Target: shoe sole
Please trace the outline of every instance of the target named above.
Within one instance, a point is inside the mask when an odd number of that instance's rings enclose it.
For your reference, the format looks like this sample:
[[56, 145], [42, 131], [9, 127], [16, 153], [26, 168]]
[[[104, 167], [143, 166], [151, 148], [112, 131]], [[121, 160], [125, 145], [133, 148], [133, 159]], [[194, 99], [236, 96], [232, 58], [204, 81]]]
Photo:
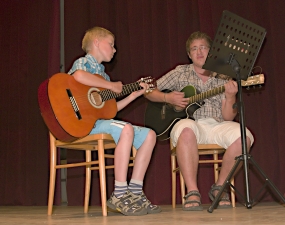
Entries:
[[156, 214], [161, 212], [161, 209], [157, 210], [147, 210], [147, 213], [150, 214]]

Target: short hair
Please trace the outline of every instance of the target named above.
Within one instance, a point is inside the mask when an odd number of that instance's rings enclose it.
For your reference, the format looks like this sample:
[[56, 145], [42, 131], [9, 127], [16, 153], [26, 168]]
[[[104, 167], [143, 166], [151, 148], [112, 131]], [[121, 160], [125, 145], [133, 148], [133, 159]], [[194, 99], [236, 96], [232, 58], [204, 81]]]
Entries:
[[192, 33], [189, 37], [186, 42], [186, 50], [187, 54], [190, 53], [190, 46], [194, 40], [201, 39], [205, 39], [208, 43], [209, 46], [207, 47], [211, 47], [213, 41], [212, 40], [207, 34], [199, 31], [195, 31], [197, 32]]
[[105, 37], [109, 35], [113, 36], [114, 39], [115, 37], [113, 33], [112, 33], [108, 30], [104, 28], [100, 27], [94, 27], [90, 29], [89, 29], [86, 31], [84, 36], [82, 40], [82, 48], [87, 54], [91, 49], [91, 45], [94, 39], [96, 38], [100, 38]]

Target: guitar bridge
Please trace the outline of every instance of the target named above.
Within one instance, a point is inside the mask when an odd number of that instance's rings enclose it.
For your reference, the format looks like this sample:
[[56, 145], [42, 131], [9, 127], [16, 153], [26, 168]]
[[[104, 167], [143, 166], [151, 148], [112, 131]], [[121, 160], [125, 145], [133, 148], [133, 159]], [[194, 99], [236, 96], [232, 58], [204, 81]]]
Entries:
[[70, 90], [71, 89], [66, 89], [67, 93], [68, 96], [73, 109], [76, 116], [80, 121], [82, 118], [81, 114], [80, 113], [78, 105], [75, 99]]

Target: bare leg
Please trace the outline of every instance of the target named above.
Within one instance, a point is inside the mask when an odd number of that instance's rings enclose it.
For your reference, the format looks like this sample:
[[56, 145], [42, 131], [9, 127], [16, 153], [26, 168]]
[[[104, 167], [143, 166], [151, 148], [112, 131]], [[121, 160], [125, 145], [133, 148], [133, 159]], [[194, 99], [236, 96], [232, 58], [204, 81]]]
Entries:
[[[226, 179], [230, 171], [234, 165], [235, 161], [235, 157], [236, 157], [242, 154], [242, 151], [241, 138], [239, 138], [229, 146], [224, 155], [221, 169], [218, 180], [217, 179], [216, 185], [222, 185]], [[250, 148], [250, 140], [247, 136], [247, 149], [249, 152]], [[228, 204], [229, 205], [231, 203], [227, 202], [222, 202], [224, 201], [220, 202], [220, 205]], [[239, 170], [242, 165], [241, 163], [235, 172], [235, 173]], [[219, 192], [215, 190], [214, 195], [215, 195]]]
[[115, 180], [122, 182], [126, 181], [127, 175], [128, 166], [130, 157], [130, 154], [132, 146], [134, 135], [134, 131], [132, 125], [128, 124], [126, 124], [123, 129], [121, 133], [120, 138], [116, 147], [115, 152], [115, 163], [114, 161], [115, 167]]
[[144, 177], [150, 161], [154, 146], [156, 142], [156, 135], [154, 131], [150, 130], [146, 138], [146, 139], [138, 150], [135, 160], [134, 167], [132, 175], [132, 179], [143, 181]]
[[[198, 151], [196, 136], [190, 128], [184, 128], [179, 137], [178, 140], [176, 148], [176, 152], [177, 156], [178, 164], [182, 173], [187, 189], [187, 193], [193, 190], [198, 190], [197, 183], [197, 175], [199, 158]], [[200, 200], [198, 196], [191, 196], [187, 199], [190, 200], [195, 200], [199, 201]], [[184, 206], [186, 207], [196, 206], [199, 204], [197, 203], [191, 203], [193, 204], [188, 204]]]

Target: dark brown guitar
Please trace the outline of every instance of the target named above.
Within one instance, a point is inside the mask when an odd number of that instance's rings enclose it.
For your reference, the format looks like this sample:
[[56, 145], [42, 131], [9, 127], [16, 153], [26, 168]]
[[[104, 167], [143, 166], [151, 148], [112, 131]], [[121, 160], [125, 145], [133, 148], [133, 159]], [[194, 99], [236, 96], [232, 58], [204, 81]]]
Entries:
[[[154, 79], [150, 77], [142, 78], [139, 81], [129, 84], [123, 86], [123, 90], [119, 95], [107, 89], [93, 87], [84, 85], [76, 81], [73, 76], [63, 73], [54, 74], [50, 79], [45, 80], [39, 87], [38, 92], [38, 100], [42, 117], [51, 133], [58, 139], [66, 142], [70, 142], [88, 135], [94, 126], [95, 122], [99, 119], [109, 119], [114, 118], [117, 113], [117, 104], [115, 98], [127, 95], [142, 88], [139, 84], [142, 82], [149, 84], [149, 91], [153, 90], [156, 86]], [[95, 75], [103, 79], [100, 75]]]
[[[218, 87], [201, 93], [197, 93], [196, 88], [191, 85], [185, 87], [180, 91], [185, 93], [185, 97], [189, 98], [189, 105], [183, 110], [178, 111], [171, 105], [157, 102], [153, 102], [149, 101], [146, 109], [145, 116], [145, 126], [150, 128], [154, 130], [157, 135], [157, 139], [161, 141], [169, 139], [171, 131], [173, 127], [179, 120], [187, 118], [195, 120], [194, 119], [193, 115], [196, 110], [202, 106], [203, 100], [218, 94], [222, 93], [225, 89], [224, 85]], [[241, 81], [241, 86], [250, 86], [264, 83], [264, 74], [252, 76], [245, 81]], [[163, 92], [169, 92], [169, 90], [163, 90]]]

